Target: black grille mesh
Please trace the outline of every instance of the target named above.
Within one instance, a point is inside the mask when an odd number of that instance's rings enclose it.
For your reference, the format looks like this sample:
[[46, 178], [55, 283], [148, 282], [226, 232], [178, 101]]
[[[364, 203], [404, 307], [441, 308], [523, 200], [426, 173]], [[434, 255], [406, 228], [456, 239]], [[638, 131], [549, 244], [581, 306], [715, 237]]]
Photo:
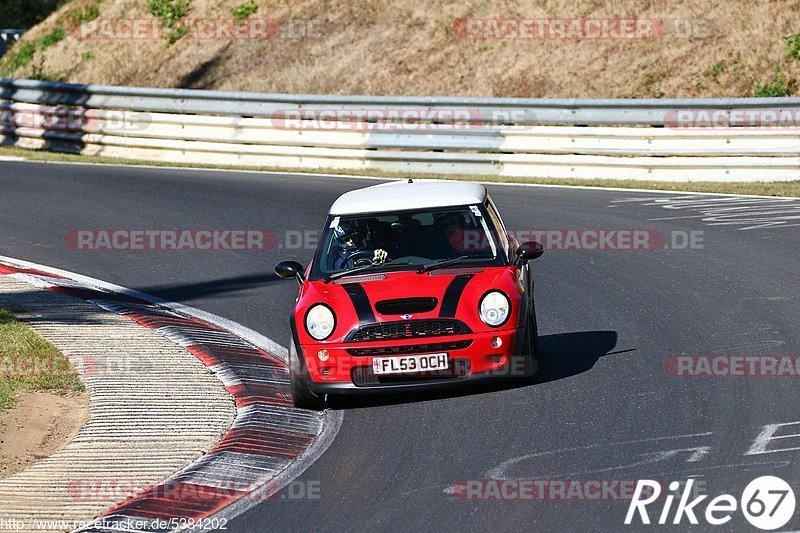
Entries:
[[395, 315], [421, 313], [433, 311], [436, 307], [438, 302], [436, 298], [430, 297], [420, 297], [416, 298], [406, 298], [380, 301], [374, 305], [378, 313], [386, 315]]
[[369, 348], [349, 348], [346, 350], [350, 355], [357, 356], [379, 356], [394, 355], [434, 353], [446, 351], [460, 350], [469, 347], [472, 343], [471, 339], [444, 343], [416, 344], [412, 345]]

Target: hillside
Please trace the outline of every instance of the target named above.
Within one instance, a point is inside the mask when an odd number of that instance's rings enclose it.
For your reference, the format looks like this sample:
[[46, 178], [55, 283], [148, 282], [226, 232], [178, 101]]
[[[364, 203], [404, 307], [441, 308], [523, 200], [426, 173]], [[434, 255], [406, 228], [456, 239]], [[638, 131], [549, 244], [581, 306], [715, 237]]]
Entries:
[[[182, 7], [183, 0], [72, 0], [61, 6], [28, 32], [22, 42], [0, 61], [0, 75], [104, 84], [271, 92], [539, 97], [709, 97], [794, 94], [800, 74], [800, 39], [791, 38], [800, 31], [800, 1], [623, 0], [545, 0], [537, 2], [490, 1], [328, 0], [194, 0]], [[231, 25], [234, 13], [249, 26], [239, 38], [232, 38], [225, 25]], [[132, 38], [124, 20], [136, 21], [139, 38]], [[166, 36], [150, 35], [166, 21]], [[623, 31], [632, 18], [638, 29], [632, 33]], [[162, 19], [153, 25], [144, 19], [152, 19], [156, 12]], [[198, 31], [206, 31], [206, 38], [198, 38]], [[198, 18], [211, 26], [198, 26]]]

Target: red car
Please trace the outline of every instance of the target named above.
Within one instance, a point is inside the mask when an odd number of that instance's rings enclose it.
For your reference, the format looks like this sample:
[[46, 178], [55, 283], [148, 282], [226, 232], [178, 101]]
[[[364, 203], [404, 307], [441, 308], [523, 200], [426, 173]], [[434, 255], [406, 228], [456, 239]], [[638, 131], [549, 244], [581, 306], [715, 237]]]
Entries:
[[275, 269], [277, 276], [296, 279], [301, 287], [290, 321], [292, 336], [289, 352], [291, 392], [296, 407], [324, 409], [326, 395], [408, 391], [446, 386], [499, 377], [532, 378], [537, 368], [538, 343], [532, 280], [527, 262], [542, 255], [543, 249], [536, 241], [520, 245], [509, 236], [494, 204], [481, 184], [431, 180], [386, 183], [349, 192], [338, 198], [330, 209], [313, 262], [305, 269], [295, 261], [280, 262]]

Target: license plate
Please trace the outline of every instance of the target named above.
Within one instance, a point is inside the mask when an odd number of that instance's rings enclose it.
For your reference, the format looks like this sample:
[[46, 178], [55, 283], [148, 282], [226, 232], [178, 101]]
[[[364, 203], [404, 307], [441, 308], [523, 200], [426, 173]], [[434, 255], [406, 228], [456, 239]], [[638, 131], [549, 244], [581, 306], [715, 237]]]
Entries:
[[373, 358], [372, 363], [373, 369], [373, 373], [377, 375], [384, 374], [397, 374], [423, 372], [437, 370], [443, 370], [448, 368], [448, 358], [446, 353], [440, 353], [436, 354], [431, 354], [382, 358]]

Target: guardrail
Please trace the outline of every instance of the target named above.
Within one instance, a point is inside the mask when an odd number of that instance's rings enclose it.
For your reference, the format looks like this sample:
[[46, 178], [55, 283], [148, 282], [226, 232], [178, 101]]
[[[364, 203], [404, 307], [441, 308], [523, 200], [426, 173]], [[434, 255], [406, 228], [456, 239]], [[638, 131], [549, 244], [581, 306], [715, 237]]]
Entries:
[[24, 80], [0, 79], [0, 143], [50, 150], [171, 162], [284, 168], [513, 176], [526, 177], [736, 181], [800, 179], [800, 116], [800, 98], [656, 100], [573, 100], [387, 97], [270, 94], [72, 85]]
[[25, 30], [5, 29], [0, 29], [0, 58], [4, 55], [7, 50], [9, 45], [18, 41], [19, 41], [21, 37]]

